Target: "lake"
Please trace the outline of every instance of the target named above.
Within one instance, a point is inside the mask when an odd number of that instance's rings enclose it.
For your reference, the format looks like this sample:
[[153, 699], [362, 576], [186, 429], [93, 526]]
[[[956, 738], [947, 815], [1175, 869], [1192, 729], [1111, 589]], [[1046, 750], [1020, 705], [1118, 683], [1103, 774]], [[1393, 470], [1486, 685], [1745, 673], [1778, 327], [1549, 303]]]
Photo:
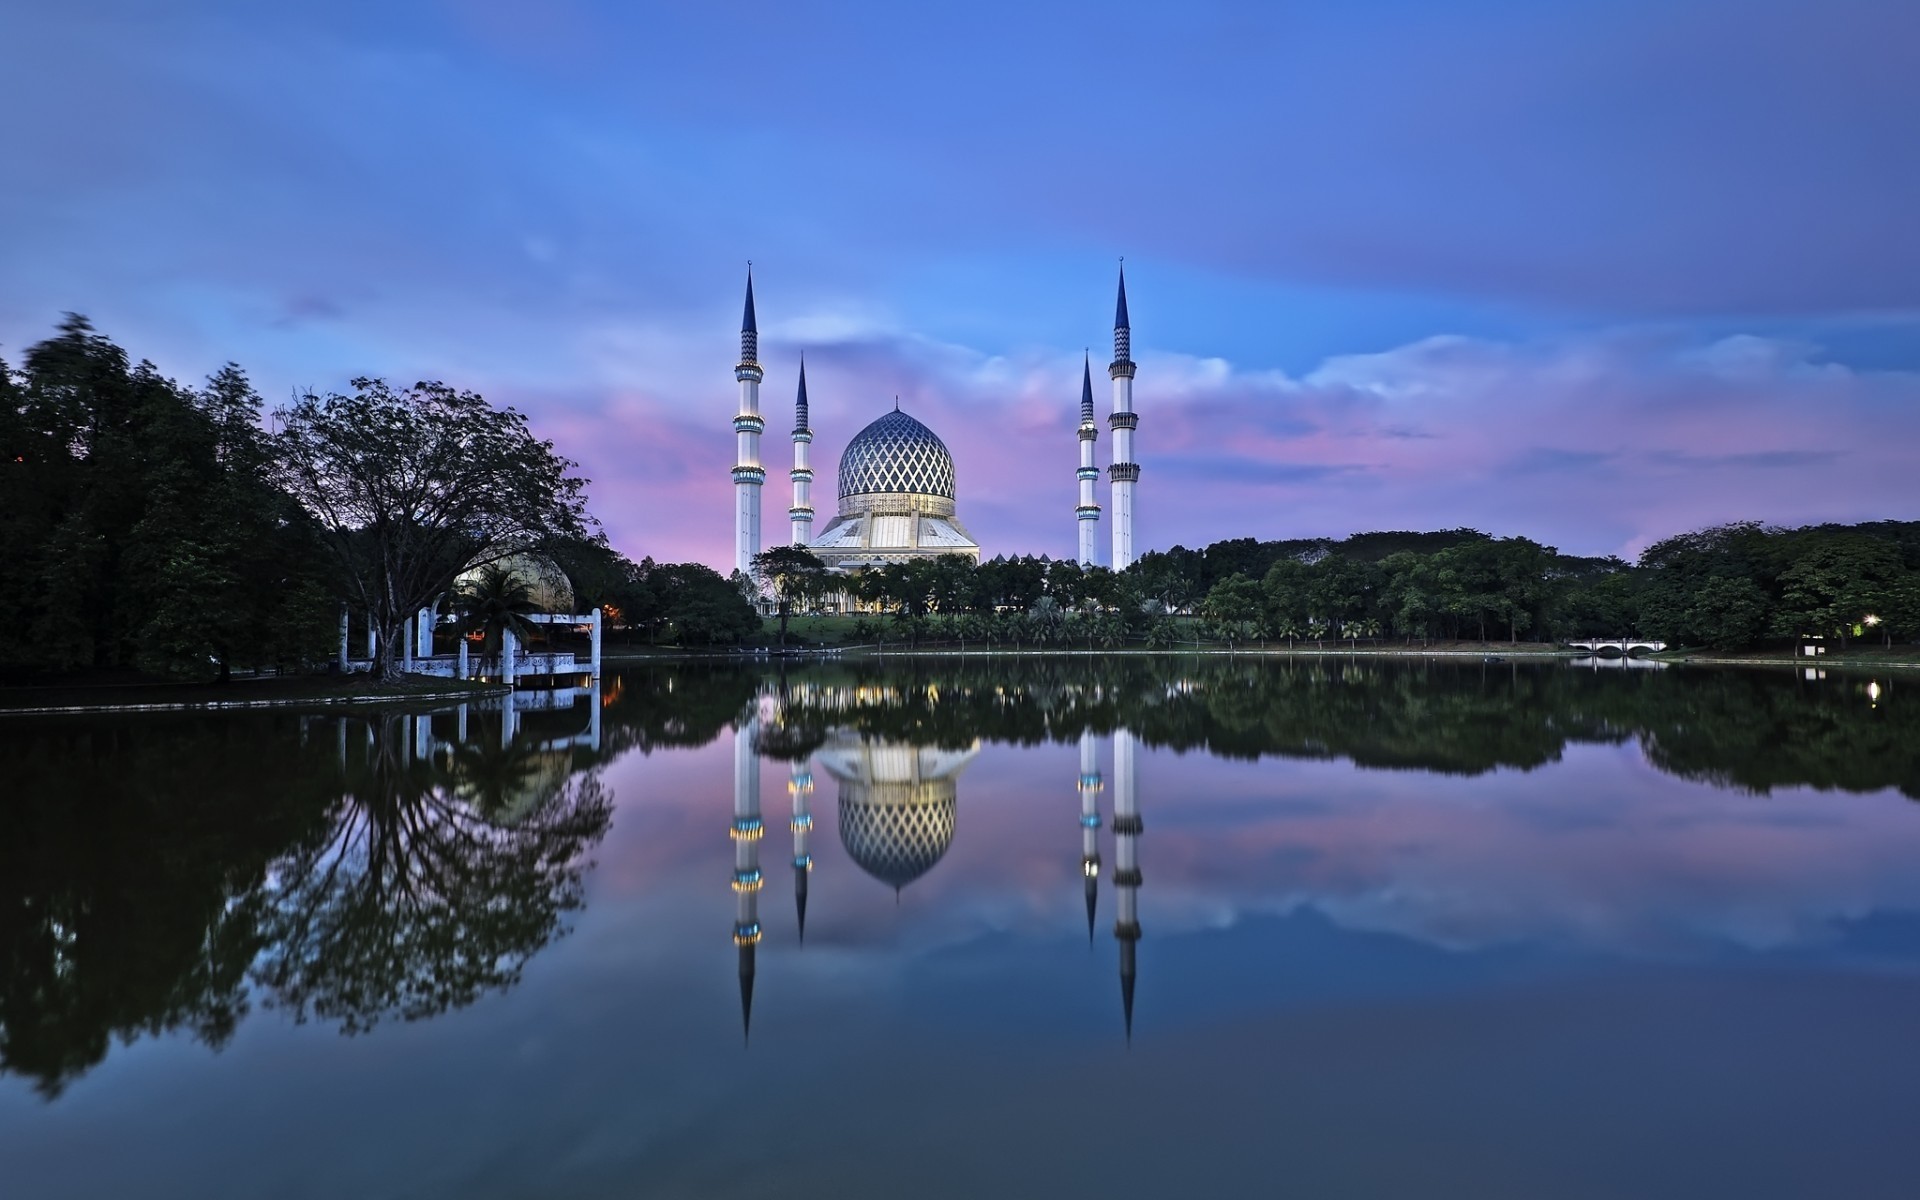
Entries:
[[1208, 655], [933, 658], [789, 666], [650, 663], [611, 671], [597, 688], [431, 711], [150, 714], [0, 719], [0, 1192], [17, 1197], [1051, 1196], [1910, 1197], [1920, 1193], [1910, 1126], [1920, 1107], [1920, 683], [1886, 675], [1406, 659]]

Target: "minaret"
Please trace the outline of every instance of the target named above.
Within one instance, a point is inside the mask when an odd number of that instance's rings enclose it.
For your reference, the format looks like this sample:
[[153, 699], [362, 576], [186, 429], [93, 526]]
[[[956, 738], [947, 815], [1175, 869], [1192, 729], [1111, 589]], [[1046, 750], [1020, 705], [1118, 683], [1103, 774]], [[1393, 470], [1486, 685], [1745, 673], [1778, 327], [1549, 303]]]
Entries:
[[1135, 745], [1133, 732], [1123, 728], [1114, 734], [1114, 761], [1115, 793], [1113, 822], [1116, 864], [1114, 875], [1117, 915], [1114, 929], [1120, 952], [1120, 977], [1126, 1033], [1129, 1043], [1132, 1028], [1137, 942], [1141, 935], [1137, 909], [1137, 891], [1142, 881], [1137, 854], [1137, 842], [1143, 828], [1137, 805], [1135, 769]]
[[1113, 387], [1113, 409], [1110, 420], [1114, 443], [1109, 471], [1112, 494], [1112, 570], [1125, 570], [1134, 560], [1133, 524], [1134, 510], [1134, 492], [1140, 469], [1133, 456], [1133, 439], [1138, 417], [1133, 410], [1132, 391], [1136, 367], [1130, 357], [1130, 328], [1122, 267], [1120, 277], [1114, 329], [1114, 360], [1108, 368]]
[[1093, 941], [1100, 863], [1098, 848], [1098, 833], [1101, 822], [1098, 807], [1098, 797], [1103, 782], [1097, 765], [1097, 741], [1091, 729], [1082, 731], [1080, 739], [1080, 768], [1078, 787], [1081, 809], [1080, 823], [1083, 842], [1082, 862], [1089, 942]]
[[744, 1037], [749, 1036], [756, 948], [762, 934], [757, 914], [758, 894], [763, 882], [759, 864], [759, 843], [763, 833], [759, 794], [759, 758], [753, 741], [757, 721], [743, 716], [736, 725], [734, 753], [734, 817], [730, 832], [735, 848], [735, 867], [731, 884], [736, 897], [736, 919], [732, 936], [739, 953], [739, 977]]
[[1096, 486], [1100, 473], [1095, 463], [1095, 443], [1097, 439], [1097, 429], [1090, 375], [1090, 359], [1083, 359], [1083, 384], [1078, 435], [1080, 447], [1080, 464], [1077, 472], [1079, 500], [1076, 510], [1078, 529], [1078, 562], [1083, 567], [1090, 567], [1097, 564], [1097, 526], [1101, 510], [1096, 501]]
[[758, 389], [764, 375], [757, 361], [757, 330], [750, 263], [741, 337], [740, 359], [735, 374], [740, 386], [740, 406], [733, 423], [737, 444], [736, 464], [732, 472], [736, 492], [735, 569], [744, 573], [752, 572], [752, 560], [761, 550], [761, 493], [766, 474], [760, 463], [759, 442], [765, 423], [760, 415]]
[[789, 785], [792, 802], [792, 816], [790, 826], [793, 836], [793, 862], [798, 938], [803, 944], [809, 879], [812, 864], [809, 847], [812, 822], [810, 811], [810, 798], [814, 788], [809, 758], [793, 764]]
[[791, 473], [793, 502], [789, 512], [791, 524], [791, 544], [805, 548], [810, 542], [814, 511], [809, 500], [813, 473], [810, 467], [810, 446], [812, 439], [804, 362], [802, 356], [795, 409], [795, 422], [792, 434], [794, 464]]

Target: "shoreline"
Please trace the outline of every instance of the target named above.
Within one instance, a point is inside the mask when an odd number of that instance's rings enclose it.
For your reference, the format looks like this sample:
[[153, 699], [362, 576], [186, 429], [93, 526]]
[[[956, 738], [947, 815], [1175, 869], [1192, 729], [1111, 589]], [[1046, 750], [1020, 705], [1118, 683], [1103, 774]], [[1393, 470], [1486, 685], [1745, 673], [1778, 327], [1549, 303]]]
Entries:
[[[22, 693], [34, 691], [81, 693], [107, 688], [150, 689], [156, 694], [200, 691], [217, 685], [130, 684], [95, 685], [51, 685], [40, 688], [0, 688], [0, 717], [213, 711], [300, 708], [315, 711], [479, 699], [506, 695], [511, 689], [501, 685], [444, 686], [452, 681], [436, 680], [441, 686], [419, 690], [367, 690], [366, 686], [335, 692], [293, 689], [300, 694], [233, 698], [224, 697], [167, 699], [158, 694], [153, 701], [91, 700], [55, 701], [43, 704], [10, 703]], [[242, 688], [268, 685], [250, 680], [237, 684]]]
[[[783, 652], [773, 647], [659, 650], [650, 653], [602, 655], [607, 666], [681, 662], [754, 665], [790, 660], [801, 664], [839, 660], [1023, 658], [1204, 657], [1288, 659], [1347, 658], [1480, 660], [1488, 663], [1561, 661], [1574, 665], [1594, 656], [1535, 643], [1513, 647], [1362, 647], [1358, 648], [1185, 646], [1172, 648], [1121, 647], [961, 648], [952, 645], [914, 648], [903, 643], [793, 648]], [[84, 692], [111, 689], [200, 692], [217, 685], [134, 684], [50, 685], [39, 688], [0, 688], [0, 717], [282, 709], [299, 708], [315, 710], [436, 703], [503, 696], [513, 690], [501, 685], [445, 686], [451, 682], [424, 675], [441, 686], [423, 690], [297, 691], [301, 694], [237, 698], [126, 700], [81, 700], [40, 704], [9, 704], [29, 690]], [[1717, 653], [1664, 653], [1636, 656], [1636, 660], [1668, 667], [1759, 668], [1860, 672], [1920, 669], [1920, 657], [1743, 657]], [[226, 687], [274, 687], [273, 683], [249, 680]], [[1601, 662], [1619, 662], [1618, 658], [1602, 657]]]

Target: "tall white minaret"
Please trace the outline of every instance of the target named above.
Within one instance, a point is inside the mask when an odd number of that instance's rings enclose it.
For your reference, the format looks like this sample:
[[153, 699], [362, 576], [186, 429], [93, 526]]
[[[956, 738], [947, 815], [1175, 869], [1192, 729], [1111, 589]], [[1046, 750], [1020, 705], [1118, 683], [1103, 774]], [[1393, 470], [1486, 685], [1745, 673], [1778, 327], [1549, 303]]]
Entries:
[[1103, 782], [1098, 769], [1097, 742], [1094, 733], [1089, 729], [1082, 732], [1079, 743], [1080, 769], [1077, 788], [1081, 804], [1080, 824], [1083, 842], [1082, 863], [1089, 939], [1090, 945], [1094, 935], [1098, 882], [1101, 863], [1098, 848], [1098, 834], [1101, 821], [1098, 808], [1098, 798]]
[[791, 524], [791, 545], [805, 547], [810, 543], [814, 511], [810, 501], [810, 490], [813, 473], [810, 467], [810, 446], [812, 439], [804, 362], [802, 356], [795, 409], [795, 423], [792, 435], [794, 465], [791, 471], [793, 501], [789, 512]]
[[756, 948], [762, 934], [757, 912], [758, 895], [763, 882], [759, 864], [759, 844], [763, 834], [759, 793], [760, 774], [758, 753], [753, 742], [757, 721], [744, 716], [736, 723], [734, 753], [734, 816], [730, 831], [735, 850], [735, 867], [731, 885], [736, 897], [736, 918], [732, 935], [739, 952], [739, 976], [744, 1036], [749, 1036]]
[[1126, 1032], [1129, 1042], [1132, 1028], [1137, 943], [1141, 935], [1137, 906], [1137, 892], [1142, 880], [1138, 864], [1138, 838], [1143, 829], [1137, 803], [1134, 734], [1123, 727], [1114, 734], [1114, 820], [1116, 912], [1115, 932], [1120, 954], [1120, 976]]
[[735, 537], [735, 569], [746, 574], [753, 570], [752, 560], [761, 551], [761, 495], [766, 475], [760, 461], [759, 442], [765, 425], [759, 410], [759, 387], [764, 375], [757, 361], [757, 329], [750, 264], [741, 336], [740, 360], [735, 373], [740, 386], [740, 407], [733, 422], [737, 444], [736, 464], [732, 471], [736, 494]]
[[1134, 493], [1140, 470], [1133, 453], [1133, 440], [1138, 418], [1133, 409], [1132, 393], [1135, 365], [1130, 357], [1130, 328], [1122, 266], [1120, 274], [1114, 333], [1114, 360], [1108, 369], [1113, 385], [1113, 409], [1110, 420], [1114, 443], [1109, 471], [1112, 491], [1113, 547], [1111, 566], [1116, 572], [1126, 569], [1135, 559], [1133, 535]]
[[1078, 434], [1080, 449], [1080, 463], [1077, 473], [1079, 498], [1076, 510], [1078, 529], [1078, 562], [1083, 567], [1091, 567], [1097, 564], [1097, 527], [1101, 510], [1096, 501], [1096, 487], [1100, 473], [1095, 461], [1095, 443], [1098, 437], [1090, 375], [1090, 359], [1083, 359], [1083, 383]]
[[792, 765], [789, 785], [792, 801], [791, 831], [793, 836], [793, 862], [798, 938], [803, 944], [809, 879], [812, 864], [809, 842], [813, 822], [810, 810], [810, 798], [814, 788], [809, 757]]

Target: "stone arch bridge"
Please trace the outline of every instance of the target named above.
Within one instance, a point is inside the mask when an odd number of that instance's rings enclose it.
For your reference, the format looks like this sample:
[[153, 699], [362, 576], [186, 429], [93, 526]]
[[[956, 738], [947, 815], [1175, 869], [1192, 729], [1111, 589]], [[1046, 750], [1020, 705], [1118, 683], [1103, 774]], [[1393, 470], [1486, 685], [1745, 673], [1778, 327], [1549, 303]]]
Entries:
[[1635, 638], [1597, 639], [1574, 640], [1563, 643], [1568, 647], [1581, 650], [1591, 655], [1599, 655], [1611, 652], [1624, 656], [1630, 656], [1639, 653], [1651, 653], [1663, 651], [1668, 647], [1663, 641]]

